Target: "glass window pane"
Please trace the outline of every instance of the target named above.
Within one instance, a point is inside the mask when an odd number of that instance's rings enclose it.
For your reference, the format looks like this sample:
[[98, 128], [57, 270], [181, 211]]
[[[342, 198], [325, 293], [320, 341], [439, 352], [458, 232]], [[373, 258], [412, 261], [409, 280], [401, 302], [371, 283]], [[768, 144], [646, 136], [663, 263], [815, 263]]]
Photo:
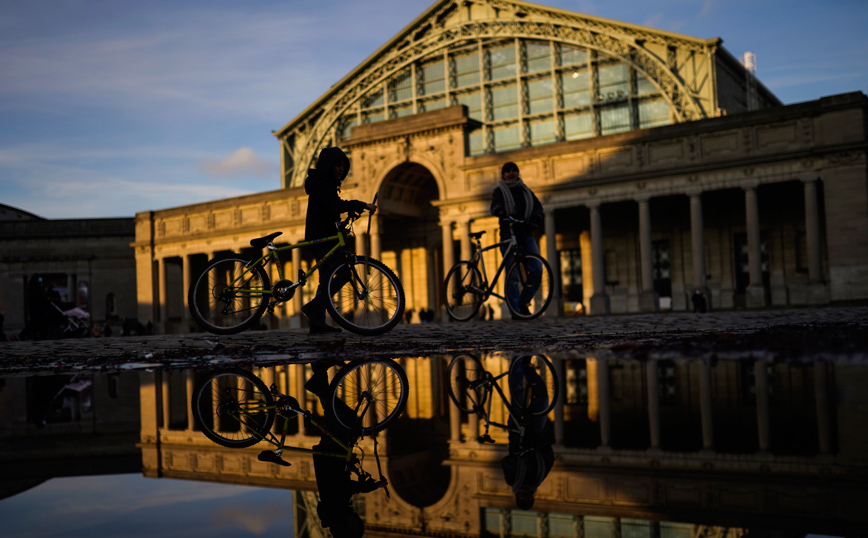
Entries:
[[390, 102], [398, 102], [412, 99], [413, 95], [412, 86], [412, 76], [410, 70], [408, 69], [394, 78], [390, 84], [390, 93], [389, 98]]
[[659, 91], [654, 84], [645, 75], [640, 72], [637, 72], [637, 93], [640, 95], [644, 95], [652, 93], [656, 93]]
[[446, 101], [443, 97], [439, 99], [427, 100], [421, 103], [420, 104], [421, 111], [431, 111], [447, 107], [446, 106]]
[[515, 77], [517, 72], [516, 68], [515, 47], [513, 43], [508, 45], [494, 48], [488, 50], [491, 76], [491, 80], [497, 80], [509, 77]]
[[384, 110], [380, 109], [379, 110], [367, 112], [362, 115], [362, 120], [363, 124], [367, 124], [372, 123], [383, 121], [385, 118]]
[[547, 120], [545, 121], [538, 121], [530, 124], [530, 141], [531, 145], [538, 145], [555, 142], [556, 136], [555, 122], [552, 120]]
[[425, 65], [420, 69], [420, 75], [422, 79], [422, 90], [424, 95], [428, 95], [445, 91], [446, 85], [444, 62], [440, 62], [432, 63]]
[[575, 525], [573, 516], [561, 514], [549, 514], [548, 523], [548, 535], [552, 537], [572, 537], [576, 535]]
[[470, 85], [479, 84], [480, 80], [479, 73], [479, 60], [477, 52], [461, 56], [454, 57], [456, 78], [455, 85], [458, 88], [465, 87]]
[[561, 74], [561, 80], [563, 96], [563, 108], [569, 108], [590, 105], [591, 99], [589, 81], [589, 72], [586, 70], [578, 70], [565, 72]]
[[468, 110], [468, 117], [479, 121], [483, 121], [481, 93], [479, 92], [474, 92], [470, 93], [467, 93], [456, 96], [456, 103], [458, 104], [467, 106]]
[[559, 66], [568, 66], [580, 64], [586, 64], [588, 59], [587, 51], [584, 49], [567, 45], [561, 45], [559, 52]]
[[491, 508], [485, 508], [485, 530], [490, 533], [497, 535], [499, 535], [501, 526], [500, 519], [500, 510]]
[[518, 89], [516, 84], [509, 84], [511, 85], [493, 88], [490, 91], [492, 106], [492, 119], [495, 121], [515, 118], [519, 115], [518, 98]]
[[511, 511], [510, 528], [510, 534], [514, 536], [533, 536], [535, 537], [539, 535], [538, 523], [539, 517], [537, 513], [518, 510]]
[[592, 117], [590, 113], [584, 113], [582, 114], [573, 114], [564, 116], [564, 128], [566, 140], [574, 140], [586, 138], [593, 136], [593, 130]]
[[669, 124], [669, 107], [667, 101], [662, 99], [653, 101], [645, 101], [639, 104], [639, 128], [647, 128]]
[[613, 535], [613, 525], [614, 521], [612, 518], [592, 516], [584, 516], [584, 524], [585, 538], [611, 538]]
[[513, 149], [521, 148], [521, 140], [519, 127], [517, 124], [512, 126], [498, 128], [493, 131], [494, 139], [494, 147], [495, 151], [507, 151]]
[[378, 106], [382, 106], [384, 103], [384, 95], [382, 91], [379, 91], [370, 95], [363, 100], [362, 104], [362, 108], [369, 108]]
[[546, 42], [531, 41], [526, 43], [526, 48], [527, 72], [531, 73], [539, 71], [551, 69], [551, 53], [550, 44]]
[[691, 524], [667, 522], [660, 522], [659, 526], [660, 534], [660, 538], [690, 538], [693, 536]]
[[626, 104], [604, 108], [600, 110], [600, 116], [601, 134], [606, 135], [630, 130], [631, 126], [630, 115], [630, 107]]
[[621, 538], [652, 538], [652, 523], [649, 521], [624, 518], [621, 521]]
[[550, 78], [546, 78], [527, 82], [529, 104], [528, 108], [529, 114], [535, 114], [549, 112], [553, 109], [554, 100], [552, 83]]
[[340, 140], [345, 141], [350, 140], [351, 136], [351, 128], [358, 124], [356, 116], [351, 118], [347, 117], [343, 121], [340, 128]]
[[401, 105], [403, 106], [390, 107], [390, 118], [397, 118], [407, 116], [413, 114], [413, 109], [412, 105]]
[[629, 91], [627, 66], [624, 64], [617, 64], [599, 67], [599, 87], [600, 99], [604, 101], [626, 97]]
[[469, 147], [470, 155], [479, 155], [484, 154], [486, 150], [484, 138], [482, 129], [477, 129], [469, 134]]

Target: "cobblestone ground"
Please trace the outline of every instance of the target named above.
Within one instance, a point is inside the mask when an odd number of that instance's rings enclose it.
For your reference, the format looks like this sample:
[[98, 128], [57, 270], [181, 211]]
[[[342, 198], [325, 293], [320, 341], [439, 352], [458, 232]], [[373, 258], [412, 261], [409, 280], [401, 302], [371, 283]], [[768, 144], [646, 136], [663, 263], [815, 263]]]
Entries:
[[546, 318], [525, 322], [496, 320], [459, 323], [402, 324], [384, 336], [362, 337], [347, 332], [325, 336], [309, 335], [306, 329], [271, 331], [250, 331], [226, 337], [202, 333], [171, 335], [95, 338], [34, 342], [0, 342], [0, 375], [56, 372], [89, 369], [108, 370], [161, 367], [185, 368], [218, 364], [261, 364], [311, 361], [321, 357], [338, 356], [346, 360], [363, 357], [416, 357], [468, 353], [545, 354], [551, 357], [603, 357], [623, 359], [682, 358], [737, 359], [747, 357], [763, 357], [775, 360], [868, 360], [868, 306], [712, 312], [707, 314], [663, 313], [576, 317], [555, 319]]

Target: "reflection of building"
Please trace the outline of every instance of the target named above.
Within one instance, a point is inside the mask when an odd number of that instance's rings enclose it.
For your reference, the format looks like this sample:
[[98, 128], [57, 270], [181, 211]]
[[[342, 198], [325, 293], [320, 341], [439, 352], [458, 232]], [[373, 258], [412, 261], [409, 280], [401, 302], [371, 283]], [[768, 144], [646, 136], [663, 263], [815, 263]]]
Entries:
[[[763, 361], [615, 361], [589, 359], [554, 360], [563, 380], [561, 401], [550, 416], [549, 436], [555, 441], [556, 465], [538, 492], [534, 512], [517, 512], [511, 491], [503, 479], [499, 461], [505, 453], [505, 437], [496, 434], [497, 445], [476, 443], [480, 423], [472, 417], [462, 416], [450, 402], [440, 377], [446, 364], [437, 359], [406, 359], [412, 401], [406, 417], [382, 437], [380, 449], [393, 493], [390, 501], [379, 492], [362, 497], [369, 535], [477, 536], [481, 535], [582, 536], [691, 536], [691, 530], [732, 528], [843, 535], [868, 523], [863, 507], [868, 503], [868, 438], [864, 430], [868, 401], [861, 388], [868, 379], [865, 365], [823, 362], [786, 364]], [[262, 446], [241, 450], [224, 449], [206, 440], [191, 424], [188, 403], [195, 372], [164, 373], [142, 384], [142, 450], [145, 475], [247, 484], [310, 491], [316, 487], [310, 457], [285, 456], [294, 466], [286, 468], [259, 462], [256, 457]], [[314, 406], [303, 389], [304, 364], [255, 369], [258, 375]], [[293, 442], [309, 447], [319, 439], [295, 422]], [[488, 371], [499, 374], [509, 362], [501, 356], [489, 356], [482, 361]], [[503, 418], [498, 399], [493, 412]], [[447, 473], [449, 484], [437, 481]]]
[[61, 375], [0, 378], [0, 499], [25, 491], [51, 478], [138, 472], [141, 468], [141, 453], [137, 446], [140, 428], [138, 373], [89, 374]]
[[[868, 191], [865, 165], [864, 95], [857, 92], [784, 107], [722, 47], [720, 39], [704, 40], [510, 0], [440, 0], [279, 131], [283, 169], [282, 190], [137, 215], [136, 249], [141, 319], [154, 318], [165, 331], [186, 331], [190, 322], [183, 304], [191, 273], [218, 252], [245, 250], [251, 238], [282, 230], [281, 242], [300, 241], [307, 201], [301, 185], [320, 148], [338, 144], [350, 153], [353, 165], [342, 195], [370, 201], [378, 191], [381, 209], [369, 233], [357, 233], [356, 244], [398, 271], [408, 294], [408, 309], [438, 308], [443, 272], [470, 253], [469, 231], [488, 230], [487, 245], [494, 241], [497, 223], [488, 216], [489, 197], [504, 161], [514, 160], [547, 209], [541, 249], [558, 274], [564, 308], [592, 313], [690, 309], [690, 296], [697, 288], [709, 296], [711, 308], [822, 303], [868, 297]], [[316, 286], [310, 285], [271, 320], [275, 327], [287, 326]], [[284, 260], [291, 276], [310, 265], [309, 253]]]
[[27, 318], [27, 282], [34, 275], [41, 275], [45, 284], [56, 287], [63, 302], [76, 305], [89, 312], [95, 323], [136, 317], [135, 274], [134, 252], [130, 245], [134, 238], [134, 224], [132, 218], [100, 219], [44, 219], [14, 208], [0, 204], [0, 311], [5, 317], [5, 332], [9, 335], [18, 334], [23, 328]]

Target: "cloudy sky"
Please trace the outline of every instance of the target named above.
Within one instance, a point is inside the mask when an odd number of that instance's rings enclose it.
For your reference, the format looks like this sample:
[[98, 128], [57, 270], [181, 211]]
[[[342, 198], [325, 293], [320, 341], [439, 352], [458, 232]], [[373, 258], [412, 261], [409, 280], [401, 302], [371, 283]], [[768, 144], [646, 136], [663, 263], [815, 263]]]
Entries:
[[[430, 0], [252, 0], [245, 2], [218, 0], [0, 0], [0, 202], [49, 218], [128, 217], [141, 212], [280, 188], [279, 146], [271, 131], [279, 129], [432, 4]], [[864, 30], [868, 25], [868, 1], [848, 0], [542, 0], [540, 4], [703, 38], [723, 37], [725, 47], [737, 58], [746, 50], [757, 53], [758, 78], [786, 104], [852, 91], [868, 92], [868, 55], [864, 55]]]

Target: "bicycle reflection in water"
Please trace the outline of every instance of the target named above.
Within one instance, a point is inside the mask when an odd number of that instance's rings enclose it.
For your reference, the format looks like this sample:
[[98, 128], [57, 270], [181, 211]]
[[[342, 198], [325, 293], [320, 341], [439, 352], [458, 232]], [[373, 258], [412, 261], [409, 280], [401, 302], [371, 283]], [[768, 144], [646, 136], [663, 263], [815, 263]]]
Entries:
[[[489, 434], [490, 426], [506, 430], [508, 434], [508, 453], [501, 462], [505, 480], [512, 489], [518, 508], [528, 511], [533, 505], [536, 491], [551, 470], [554, 462], [554, 453], [544, 434], [548, 414], [556, 405], [559, 394], [559, 382], [553, 366], [546, 357], [539, 355], [522, 356], [512, 360], [508, 370], [497, 375], [487, 372], [479, 358], [469, 355], [463, 355], [453, 358], [448, 368], [449, 385], [448, 390], [451, 399], [462, 412], [476, 415], [484, 422], [485, 428], [477, 440], [482, 443], [495, 443]], [[492, 420], [492, 392], [497, 392], [503, 401], [508, 418], [505, 424]], [[506, 376], [510, 396], [508, 399], [497, 381]]]
[[[377, 439], [374, 435], [403, 413], [407, 403], [408, 385], [406, 374], [399, 364], [389, 359], [366, 360], [357, 360], [346, 364], [338, 360], [323, 360], [313, 364], [314, 375], [305, 383], [305, 388], [319, 398], [324, 412], [322, 424], [293, 397], [281, 394], [275, 385], [269, 387], [251, 372], [242, 369], [220, 370], [210, 373], [198, 382], [193, 394], [193, 407], [196, 420], [204, 435], [218, 444], [231, 448], [245, 448], [264, 441], [273, 445], [276, 449], [261, 451], [258, 460], [285, 466], [291, 465], [281, 457], [285, 451], [312, 454], [320, 500], [317, 511], [323, 527], [328, 527], [335, 538], [362, 537], [365, 527], [350, 502], [354, 494], [370, 492], [382, 487], [389, 497], [388, 483], [383, 475], [377, 451]], [[288, 419], [300, 415], [321, 432], [320, 443], [309, 449], [292, 445], [292, 438], [287, 440]], [[374, 455], [380, 477], [376, 480], [363, 468], [364, 452], [359, 443], [365, 436], [373, 436]], [[282, 426], [273, 429], [276, 414], [282, 418]], [[332, 366], [338, 367], [330, 383], [327, 377]]]

